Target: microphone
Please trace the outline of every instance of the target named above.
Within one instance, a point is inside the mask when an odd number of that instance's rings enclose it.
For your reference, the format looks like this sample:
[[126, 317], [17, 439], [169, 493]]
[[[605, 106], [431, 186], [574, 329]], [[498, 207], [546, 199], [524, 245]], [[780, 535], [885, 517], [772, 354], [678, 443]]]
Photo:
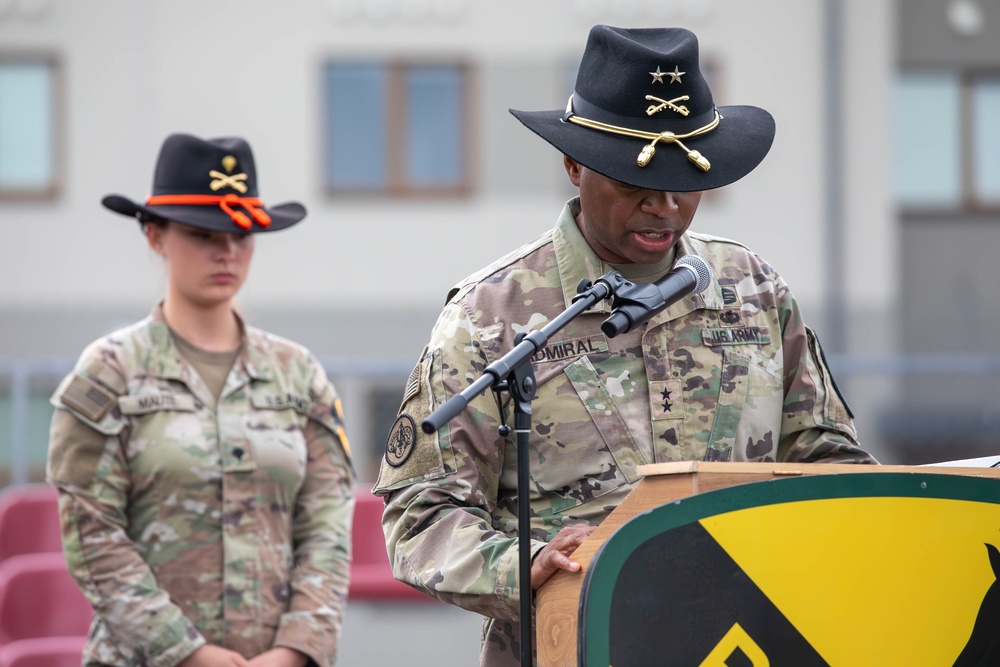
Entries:
[[643, 323], [685, 296], [692, 293], [699, 293], [705, 290], [711, 282], [712, 272], [709, 265], [702, 257], [695, 255], [685, 255], [676, 262], [674, 268], [654, 283], [635, 284], [627, 281], [614, 297], [612, 314], [600, 325], [602, 330], [609, 338], [624, 333]]

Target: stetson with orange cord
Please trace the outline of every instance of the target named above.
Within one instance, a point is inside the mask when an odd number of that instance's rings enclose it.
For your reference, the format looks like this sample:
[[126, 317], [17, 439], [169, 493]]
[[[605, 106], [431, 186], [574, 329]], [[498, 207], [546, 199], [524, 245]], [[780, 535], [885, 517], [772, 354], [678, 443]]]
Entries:
[[171, 134], [163, 142], [158, 156], [151, 193], [142, 204], [117, 193], [102, 198], [103, 205], [114, 212], [146, 222], [152, 220], [168, 220], [212, 231], [255, 233], [280, 230], [294, 225], [305, 217], [307, 209], [299, 202], [289, 202], [268, 207], [260, 200], [254, 157], [249, 143], [241, 137], [225, 137], [205, 140], [188, 134]]

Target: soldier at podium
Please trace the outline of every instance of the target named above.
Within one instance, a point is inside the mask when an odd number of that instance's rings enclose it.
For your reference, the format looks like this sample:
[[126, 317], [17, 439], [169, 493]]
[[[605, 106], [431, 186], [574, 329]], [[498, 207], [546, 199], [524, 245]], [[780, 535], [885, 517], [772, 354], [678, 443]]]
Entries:
[[616, 269], [633, 283], [654, 282], [686, 255], [697, 254], [711, 266], [713, 278], [705, 291], [687, 296], [627, 333], [610, 338], [600, 329], [611, 308], [603, 302], [559, 331], [532, 359], [537, 384], [530, 437], [532, 584], [534, 591], [558, 569], [577, 571], [570, 554], [638, 482], [637, 465], [680, 460], [876, 463], [859, 445], [850, 410], [837, 388], [815, 334], [806, 327], [790, 289], [771, 265], [741, 243], [689, 230], [703, 191], [731, 184], [755, 169], [770, 148], [776, 127], [770, 113], [752, 106], [717, 107], [700, 68], [696, 35], [684, 29], [622, 29], [599, 25], [591, 30], [572, 96], [563, 110], [510, 113], [561, 152], [567, 176], [580, 193], [565, 205], [552, 230], [455, 285], [405, 388], [400, 411], [390, 433], [375, 492], [385, 497], [384, 530], [395, 577], [431, 596], [486, 616], [480, 664], [494, 666], [519, 664], [516, 439], [499, 435], [500, 409], [511, 424], [511, 406], [488, 392], [471, 401], [467, 410], [433, 434], [423, 434], [419, 425], [431, 412], [479, 378], [485, 367], [512, 349], [516, 335], [544, 326], [569, 307], [579, 284]]

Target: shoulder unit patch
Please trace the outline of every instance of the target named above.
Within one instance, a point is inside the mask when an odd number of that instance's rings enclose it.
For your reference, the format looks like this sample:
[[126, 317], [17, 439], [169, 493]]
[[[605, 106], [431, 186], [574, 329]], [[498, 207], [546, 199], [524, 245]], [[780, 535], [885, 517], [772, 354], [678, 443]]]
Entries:
[[416, 441], [415, 422], [411, 416], [405, 413], [398, 416], [389, 433], [386, 444], [385, 459], [386, 463], [393, 467], [400, 467], [405, 463], [414, 450]]

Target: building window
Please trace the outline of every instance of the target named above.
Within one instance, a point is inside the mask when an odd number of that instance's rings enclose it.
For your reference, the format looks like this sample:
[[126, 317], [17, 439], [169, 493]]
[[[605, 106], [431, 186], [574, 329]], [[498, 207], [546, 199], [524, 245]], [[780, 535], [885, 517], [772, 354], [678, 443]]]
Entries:
[[958, 212], [994, 211], [1000, 208], [1000, 131], [995, 122], [1000, 116], [1000, 74], [991, 74], [947, 71], [905, 71], [897, 77], [894, 93], [892, 125], [894, 154], [894, 191], [897, 202], [909, 211]]
[[1000, 125], [1000, 74], [978, 78], [972, 92], [973, 139], [974, 154], [972, 162], [974, 166], [974, 177], [973, 188], [979, 202], [984, 206], [1000, 210]]
[[54, 196], [57, 188], [57, 95], [58, 65], [54, 59], [42, 57], [27, 57], [0, 55], [0, 199], [45, 198]]
[[325, 115], [325, 182], [330, 191], [401, 195], [424, 194], [463, 194], [470, 190], [469, 142], [471, 118], [468, 74], [466, 66], [453, 64], [389, 64], [374, 62], [334, 62], [326, 65], [324, 73]]

